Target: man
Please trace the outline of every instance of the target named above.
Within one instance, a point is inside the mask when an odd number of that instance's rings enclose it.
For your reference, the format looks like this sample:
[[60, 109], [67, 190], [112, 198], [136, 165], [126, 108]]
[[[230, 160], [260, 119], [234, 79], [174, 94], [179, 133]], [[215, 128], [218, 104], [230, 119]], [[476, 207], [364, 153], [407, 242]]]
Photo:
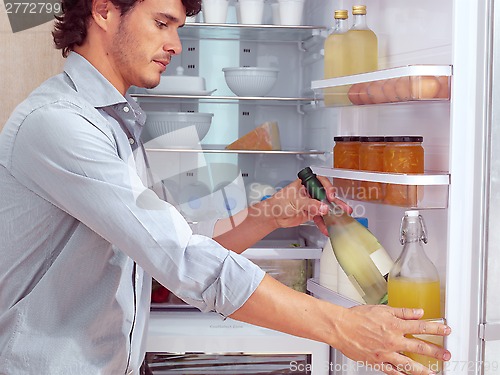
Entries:
[[66, 0], [54, 34], [56, 45], [68, 57], [64, 72], [46, 82], [15, 110], [0, 135], [0, 283], [0, 374], [136, 374], [143, 359], [149, 304], [151, 276], [185, 301], [204, 311], [215, 311], [224, 316], [327, 343], [351, 358], [376, 366], [389, 374], [405, 373], [428, 374], [429, 370], [399, 353], [407, 351], [447, 360], [451, 354], [444, 349], [409, 338], [404, 334], [419, 333], [446, 335], [451, 331], [445, 325], [417, 321], [423, 312], [382, 306], [363, 306], [346, 309], [289, 289], [237, 254], [277, 228], [297, 225], [313, 218], [319, 224], [327, 208], [308, 197], [297, 180], [272, 197], [229, 218], [198, 229], [214, 239], [194, 233], [177, 211], [147, 188], [137, 172], [144, 165], [138, 140], [145, 115], [126, 92], [130, 86], [155, 87], [173, 55], [182, 52], [178, 32], [186, 17], [199, 11], [199, 1], [177, 0]]

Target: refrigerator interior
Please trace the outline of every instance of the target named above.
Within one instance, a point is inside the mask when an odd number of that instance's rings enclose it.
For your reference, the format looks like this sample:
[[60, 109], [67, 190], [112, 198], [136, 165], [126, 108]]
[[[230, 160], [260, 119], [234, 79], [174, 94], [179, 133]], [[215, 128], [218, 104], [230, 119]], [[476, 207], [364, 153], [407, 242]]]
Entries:
[[[484, 143], [487, 120], [484, 103], [488, 102], [488, 69], [490, 41], [490, 1], [462, 2], [451, 0], [435, 1], [373, 0], [366, 4], [368, 25], [377, 34], [379, 46], [379, 68], [387, 69], [411, 65], [431, 65], [452, 66], [451, 100], [326, 108], [313, 99], [319, 94], [311, 89], [311, 83], [323, 79], [322, 43], [326, 34], [321, 26], [332, 27], [334, 9], [349, 9], [359, 2], [352, 0], [309, 0], [305, 8], [304, 24], [318, 26], [313, 32], [271, 30], [237, 35], [225, 27], [191, 33], [187, 28], [183, 38], [183, 54], [173, 59], [165, 74], [174, 74], [176, 65], [184, 66], [188, 75], [205, 76], [208, 90], [217, 89], [213, 97], [197, 101], [171, 98], [162, 101], [139, 98], [146, 109], [167, 108], [174, 111], [197, 111], [215, 113], [211, 128], [202, 142], [202, 148], [221, 148], [265, 121], [278, 121], [282, 148], [289, 153], [188, 153], [175, 160], [179, 168], [174, 177], [176, 185], [197, 191], [200, 181], [212, 192], [218, 184], [237, 180], [240, 188], [233, 191], [237, 208], [247, 203], [248, 188], [253, 181], [277, 188], [296, 178], [297, 171], [306, 166], [322, 167], [321, 171], [332, 168], [333, 137], [339, 135], [419, 135], [424, 137], [425, 169], [431, 173], [442, 174], [452, 181], [444, 183], [445, 195], [425, 186], [425, 197], [436, 197], [440, 204], [418, 207], [427, 225], [429, 238], [425, 251], [438, 269], [441, 280], [443, 313], [455, 332], [445, 343], [453, 355], [453, 364], [446, 368], [447, 373], [465, 373], [471, 369], [462, 364], [481, 363], [481, 342], [477, 333], [483, 298], [481, 269], [484, 240], [480, 225], [483, 221], [483, 182], [486, 176]], [[266, 66], [280, 68], [278, 81], [266, 100], [238, 100], [226, 99], [234, 96], [225, 83], [222, 68], [232, 66]], [[399, 231], [401, 218], [407, 208], [360, 201], [347, 200], [356, 215], [368, 217], [369, 227], [394, 259], [400, 254]], [[309, 226], [295, 230], [282, 231], [269, 238], [275, 240], [295, 240], [303, 235], [314, 249], [321, 248], [326, 239]], [[347, 365], [338, 367], [344, 372], [358, 372], [363, 371], [333, 351], [331, 359]], [[235, 23], [236, 17], [233, 2], [229, 9], [228, 23]], [[295, 100], [279, 100], [279, 98], [299, 98]]]

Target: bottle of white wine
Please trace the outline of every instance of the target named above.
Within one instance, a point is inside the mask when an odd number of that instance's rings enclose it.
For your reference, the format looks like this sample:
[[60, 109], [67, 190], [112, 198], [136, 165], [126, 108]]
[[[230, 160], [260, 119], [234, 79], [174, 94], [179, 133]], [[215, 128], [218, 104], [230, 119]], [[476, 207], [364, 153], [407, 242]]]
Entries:
[[330, 206], [330, 212], [323, 217], [336, 258], [350, 280], [367, 304], [374, 304], [387, 303], [387, 276], [394, 262], [376, 238], [370, 231], [348, 214], [339, 206], [328, 200], [323, 186], [311, 169], [307, 167], [300, 171], [298, 175], [310, 196]]

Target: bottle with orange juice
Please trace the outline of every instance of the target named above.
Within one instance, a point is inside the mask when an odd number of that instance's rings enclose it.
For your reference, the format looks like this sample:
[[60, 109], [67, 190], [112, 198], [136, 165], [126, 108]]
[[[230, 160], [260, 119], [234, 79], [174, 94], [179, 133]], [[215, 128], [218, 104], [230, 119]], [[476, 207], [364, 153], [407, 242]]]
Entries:
[[[438, 319], [442, 318], [440, 296], [440, 282], [438, 273], [436, 268], [424, 251], [423, 244], [427, 243], [427, 234], [424, 221], [418, 210], [406, 211], [401, 224], [401, 234], [400, 241], [403, 246], [402, 252], [389, 273], [388, 280], [388, 305], [394, 307], [419, 308], [425, 309], [423, 319]], [[425, 365], [437, 373], [442, 368], [442, 363], [436, 359], [411, 353], [404, 353], [414, 360]]]

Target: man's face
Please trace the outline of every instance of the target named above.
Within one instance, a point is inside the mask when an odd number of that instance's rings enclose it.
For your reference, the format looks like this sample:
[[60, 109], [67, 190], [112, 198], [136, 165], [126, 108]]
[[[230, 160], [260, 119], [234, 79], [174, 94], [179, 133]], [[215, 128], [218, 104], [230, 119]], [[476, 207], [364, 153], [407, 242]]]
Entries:
[[160, 76], [165, 70], [170, 61], [171, 56], [180, 53], [182, 48], [178, 33], [178, 28], [183, 26], [186, 18], [184, 6], [180, 0], [139, 0], [133, 8], [122, 17], [116, 33], [112, 37], [111, 43], [108, 50], [113, 63], [115, 72], [122, 78], [125, 88], [134, 85], [139, 87], [152, 88], [159, 84]]

